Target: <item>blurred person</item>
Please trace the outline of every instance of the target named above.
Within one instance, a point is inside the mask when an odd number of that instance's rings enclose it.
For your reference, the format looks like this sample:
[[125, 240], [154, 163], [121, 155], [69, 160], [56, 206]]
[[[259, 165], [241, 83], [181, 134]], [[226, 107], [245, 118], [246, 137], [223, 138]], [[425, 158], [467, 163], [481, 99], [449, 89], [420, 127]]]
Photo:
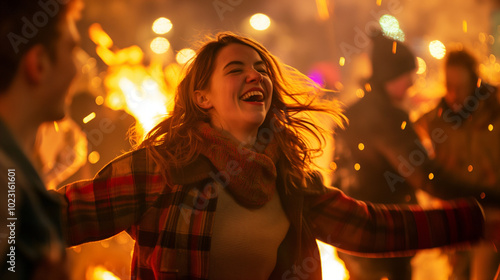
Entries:
[[[446, 93], [435, 108], [420, 118], [416, 123], [417, 131], [421, 134], [422, 140], [434, 144], [428, 148], [433, 158], [447, 171], [460, 180], [473, 185], [484, 185], [498, 188], [500, 157], [500, 106], [497, 94], [497, 88], [482, 81], [477, 74], [477, 60], [466, 50], [448, 52], [445, 62]], [[491, 244], [482, 243], [474, 247], [469, 251], [460, 251], [449, 255], [453, 270], [450, 279], [475, 279], [480, 280], [493, 279], [500, 264], [500, 255]], [[447, 137], [445, 141], [437, 143], [428, 140], [433, 132], [438, 131]]]
[[62, 1], [5, 0], [0, 3], [0, 79], [0, 176], [2, 194], [0, 196], [0, 279], [69, 279], [66, 264], [64, 235], [62, 231], [61, 200], [46, 191], [44, 184], [32, 163], [37, 130], [42, 123], [59, 120], [65, 116], [65, 98], [76, 72], [76, 65], [73, 58], [73, 53], [79, 40], [73, 18], [76, 1]]
[[[406, 97], [407, 91], [413, 84], [416, 67], [416, 58], [410, 49], [402, 43], [379, 34], [373, 37], [373, 45], [371, 55], [372, 75], [367, 86], [368, 90], [363, 98], [347, 109], [345, 114], [349, 121], [348, 127], [343, 131], [339, 131], [335, 139], [335, 152], [334, 161], [337, 168], [334, 174], [334, 185], [345, 191], [347, 195], [360, 200], [375, 203], [395, 203], [412, 204], [417, 203], [415, 191], [421, 189], [437, 197], [448, 199], [455, 197], [459, 194], [463, 197], [473, 196], [485, 203], [495, 204], [500, 201], [498, 191], [476, 185], [472, 188], [442, 171], [437, 164], [430, 159], [410, 121], [408, 114], [403, 108], [402, 104]], [[380, 279], [384, 277], [391, 279], [411, 279], [411, 257], [380, 259], [361, 258], [340, 253], [352, 279]], [[444, 135], [437, 133], [432, 136], [434, 141], [441, 142]], [[482, 200], [481, 192], [487, 193]]]
[[440, 246], [470, 244], [482, 238], [484, 221], [480, 205], [472, 198], [450, 201], [440, 209], [424, 210], [417, 206], [379, 205], [355, 200], [346, 196], [338, 189], [325, 187], [311, 165], [311, 159], [318, 150], [307, 146], [306, 133], [321, 142], [322, 130], [304, 114], [309, 111], [327, 113], [341, 126], [343, 118], [336, 101], [328, 102], [315, 99], [325, 91], [298, 71], [281, 63], [260, 44], [252, 39], [228, 33], [222, 33], [199, 48], [178, 88], [173, 112], [153, 129], [136, 149], [113, 160], [92, 179], [73, 183], [57, 190], [66, 200], [67, 230], [70, 246], [103, 239], [126, 230], [135, 241], [132, 264], [132, 279], [321, 279], [321, 265], [316, 238], [354, 254], [378, 256], [394, 256], [410, 254], [419, 249]]

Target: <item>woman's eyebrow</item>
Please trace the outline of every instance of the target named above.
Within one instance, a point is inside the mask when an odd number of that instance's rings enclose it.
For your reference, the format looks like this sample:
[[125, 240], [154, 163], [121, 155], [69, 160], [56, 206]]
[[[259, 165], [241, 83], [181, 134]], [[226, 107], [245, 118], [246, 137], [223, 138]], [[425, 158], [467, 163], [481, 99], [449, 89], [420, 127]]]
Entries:
[[232, 61], [228, 63], [224, 66], [223, 70], [232, 65], [244, 65], [244, 63], [240, 61]]
[[[243, 65], [245, 64], [241, 61], [232, 61], [228, 63], [224, 66], [223, 70], [224, 70], [228, 67], [232, 65]], [[265, 62], [260, 60], [260, 61], [255, 62], [253, 65], [255, 66], [259, 66], [264, 65], [265, 67]]]

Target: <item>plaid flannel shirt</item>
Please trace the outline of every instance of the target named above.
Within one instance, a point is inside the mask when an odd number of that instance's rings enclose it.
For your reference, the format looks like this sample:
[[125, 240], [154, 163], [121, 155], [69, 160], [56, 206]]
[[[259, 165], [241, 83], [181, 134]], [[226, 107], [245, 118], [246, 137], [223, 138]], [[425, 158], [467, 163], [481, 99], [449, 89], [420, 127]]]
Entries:
[[[207, 158], [201, 157], [189, 166], [171, 171], [168, 183], [163, 177], [159, 168], [145, 150], [138, 150], [126, 154], [114, 160], [100, 171], [93, 180], [76, 182], [58, 190], [67, 200], [67, 227], [70, 245], [103, 239], [125, 230], [136, 240], [132, 264], [132, 279], [207, 279], [211, 237], [217, 201], [217, 196], [211, 193], [210, 183], [216, 181], [216, 171]], [[475, 241], [481, 237], [483, 230], [482, 210], [476, 200], [463, 200], [447, 203], [442, 210], [423, 211], [419, 206], [374, 205], [349, 198], [337, 189], [326, 188], [318, 180], [302, 192], [287, 193], [280, 189], [282, 184], [276, 182], [284, 208], [291, 222], [290, 232], [295, 232], [293, 241], [287, 243], [289, 248], [279, 248], [277, 266], [271, 278], [284, 279], [295, 279], [305, 272], [299, 268], [315, 260], [319, 260], [315, 238], [327, 242], [344, 250], [361, 254], [376, 254], [381, 256], [410, 254], [420, 249]], [[310, 279], [321, 279], [320, 264], [306, 271]], [[292, 262], [281, 262], [282, 258], [293, 258]], [[297, 254], [298, 249], [306, 254]]]

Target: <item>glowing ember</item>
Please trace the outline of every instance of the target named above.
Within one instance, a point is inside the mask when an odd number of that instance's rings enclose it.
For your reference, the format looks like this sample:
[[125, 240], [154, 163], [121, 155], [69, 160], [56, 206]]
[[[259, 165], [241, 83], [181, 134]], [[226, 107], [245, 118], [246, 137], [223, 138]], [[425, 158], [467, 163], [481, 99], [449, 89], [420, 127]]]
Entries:
[[470, 165], [468, 167], [468, 172], [472, 172], [473, 171], [473, 167], [474, 166]]
[[83, 123], [85, 123], [85, 124], [89, 122], [95, 118], [96, 116], [95, 112], [92, 112], [83, 119]]
[[361, 167], [359, 163], [357, 163], [354, 165], [354, 169], [357, 171], [359, 171]]
[[345, 57], [340, 57], [339, 61], [339, 65], [342, 66], [346, 65], [345, 64]]
[[362, 151], [362, 149], [363, 151], [365, 147], [363, 143], [359, 143], [358, 145], [358, 149]]

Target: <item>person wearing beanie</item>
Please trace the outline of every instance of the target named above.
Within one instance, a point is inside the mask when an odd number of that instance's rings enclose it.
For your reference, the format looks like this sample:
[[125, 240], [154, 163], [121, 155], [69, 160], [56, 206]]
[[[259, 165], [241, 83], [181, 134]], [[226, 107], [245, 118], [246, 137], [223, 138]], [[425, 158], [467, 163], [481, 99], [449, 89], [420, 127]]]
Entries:
[[372, 66], [372, 75], [371, 82], [375, 84], [381, 85], [405, 74], [415, 72], [416, 68], [416, 57], [406, 45], [398, 41], [392, 40], [380, 34], [373, 38], [373, 44], [371, 56]]
[[[465, 197], [474, 196], [483, 203], [499, 203], [500, 194], [496, 191], [478, 186], [473, 188], [456, 180], [445, 172], [429, 158], [410, 122], [408, 114], [400, 108], [408, 89], [412, 86], [416, 68], [416, 57], [406, 45], [401, 42], [379, 35], [373, 38], [373, 46], [371, 55], [372, 75], [368, 81], [369, 85], [364, 97], [346, 110], [346, 115], [349, 120], [349, 125], [345, 130], [337, 133], [335, 140], [335, 153], [333, 161], [337, 167], [333, 180], [333, 185], [343, 190], [350, 196], [367, 202], [391, 204], [396, 203], [417, 203], [415, 190], [419, 188], [440, 199], [448, 199], [458, 195]], [[380, 279], [384, 277], [391, 279], [411, 279], [411, 257], [376, 259], [365, 258], [338, 253], [344, 261], [352, 279]], [[434, 135], [434, 141], [443, 141], [445, 135]], [[487, 194], [484, 198], [480, 196], [483, 191]]]

